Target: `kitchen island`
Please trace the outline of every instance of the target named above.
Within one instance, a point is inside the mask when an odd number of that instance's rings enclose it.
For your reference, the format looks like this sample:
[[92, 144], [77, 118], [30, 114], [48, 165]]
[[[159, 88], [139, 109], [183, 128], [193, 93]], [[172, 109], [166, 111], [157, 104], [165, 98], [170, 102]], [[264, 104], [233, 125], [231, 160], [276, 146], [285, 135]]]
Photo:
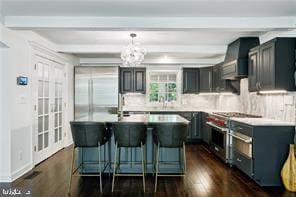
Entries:
[[[112, 131], [112, 123], [121, 122], [141, 122], [147, 125], [147, 134], [145, 154], [147, 165], [147, 173], [153, 173], [153, 148], [152, 131], [155, 124], [162, 123], [184, 123], [188, 125], [189, 121], [178, 115], [172, 114], [139, 114], [121, 117], [118, 118], [117, 115], [108, 115], [96, 114], [91, 121], [87, 118], [83, 118], [76, 121], [88, 121], [105, 122], [109, 129]], [[141, 153], [140, 148], [134, 149], [126, 148], [122, 148], [120, 158], [120, 173], [126, 173], [141, 172]], [[160, 166], [160, 172], [165, 173], [178, 173], [182, 171], [179, 160], [181, 156], [179, 149], [175, 148], [166, 149], [165, 147], [160, 150], [160, 161], [164, 161], [168, 163]], [[99, 168], [98, 164], [90, 163], [85, 163], [90, 161], [94, 162], [98, 161], [98, 154], [96, 148], [78, 148], [78, 152], [77, 163], [82, 163], [80, 171], [82, 173], [94, 173], [99, 172]], [[114, 152], [115, 147], [114, 140], [114, 135], [112, 132], [112, 136], [110, 140], [111, 144], [111, 149], [110, 153], [112, 170], [113, 170]], [[101, 153], [103, 160], [108, 161], [108, 146], [107, 144], [101, 149]], [[106, 168], [105, 173], [109, 172], [110, 168]]]

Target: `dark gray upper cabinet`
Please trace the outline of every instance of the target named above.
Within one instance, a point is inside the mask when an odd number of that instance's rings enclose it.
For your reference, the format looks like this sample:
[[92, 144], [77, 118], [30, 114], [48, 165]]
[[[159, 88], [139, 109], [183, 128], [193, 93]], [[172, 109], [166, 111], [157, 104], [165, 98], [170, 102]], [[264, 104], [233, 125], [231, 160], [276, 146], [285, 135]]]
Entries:
[[295, 60], [296, 38], [276, 38], [250, 50], [249, 55], [249, 91], [272, 90], [282, 90], [295, 91], [295, 82], [294, 78], [295, 66]]
[[145, 73], [146, 69], [144, 68], [134, 68], [134, 92], [138, 92], [145, 93], [146, 81], [146, 71]]
[[196, 68], [183, 68], [183, 93], [198, 93], [199, 91], [199, 70]]
[[146, 69], [144, 68], [120, 68], [120, 92], [123, 93], [132, 92], [136, 92], [145, 93], [146, 89]]
[[133, 92], [133, 69], [131, 68], [120, 68], [120, 92], [123, 93], [129, 92]]
[[219, 65], [215, 65], [213, 68], [213, 72], [212, 83], [212, 88], [213, 92], [219, 92], [220, 90], [220, 67]]
[[239, 38], [233, 42], [228, 45], [226, 54], [224, 62], [222, 68], [222, 78], [225, 79], [236, 79], [246, 77], [248, 76], [248, 53], [250, 49], [254, 47], [259, 45], [259, 38], [257, 37], [241, 37], [243, 38]]
[[200, 86], [199, 91], [202, 92], [212, 92], [212, 77], [213, 67], [202, 67], [204, 68], [200, 68], [199, 71], [200, 75], [199, 76], [200, 82]]
[[257, 91], [257, 75], [259, 72], [259, 67], [258, 69], [259, 63], [259, 46], [250, 50], [249, 54], [248, 65], [248, 77], [249, 91]]

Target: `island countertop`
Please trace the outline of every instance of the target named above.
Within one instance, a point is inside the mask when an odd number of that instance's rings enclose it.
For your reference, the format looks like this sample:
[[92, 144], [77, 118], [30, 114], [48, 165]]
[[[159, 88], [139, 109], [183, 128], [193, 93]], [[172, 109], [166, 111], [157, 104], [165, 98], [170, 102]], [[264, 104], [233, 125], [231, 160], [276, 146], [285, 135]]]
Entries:
[[179, 115], [175, 114], [132, 114], [128, 116], [124, 116], [120, 118], [115, 115], [108, 115], [96, 114], [92, 119], [84, 118], [77, 119], [76, 121], [87, 121], [106, 122], [110, 123], [123, 122], [141, 122], [146, 124], [161, 123], [182, 123], [187, 124], [190, 122], [189, 121]]

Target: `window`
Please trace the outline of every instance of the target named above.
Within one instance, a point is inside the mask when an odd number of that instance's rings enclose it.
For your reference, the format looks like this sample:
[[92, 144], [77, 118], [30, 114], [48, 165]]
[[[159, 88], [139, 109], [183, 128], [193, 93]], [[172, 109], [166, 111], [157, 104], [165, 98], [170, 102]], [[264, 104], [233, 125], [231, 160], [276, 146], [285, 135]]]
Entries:
[[149, 102], [153, 103], [154, 102], [172, 102], [177, 101], [177, 87], [176, 83], [177, 77], [177, 73], [159, 72], [157, 73], [150, 73], [149, 78], [150, 76], [149, 89]]

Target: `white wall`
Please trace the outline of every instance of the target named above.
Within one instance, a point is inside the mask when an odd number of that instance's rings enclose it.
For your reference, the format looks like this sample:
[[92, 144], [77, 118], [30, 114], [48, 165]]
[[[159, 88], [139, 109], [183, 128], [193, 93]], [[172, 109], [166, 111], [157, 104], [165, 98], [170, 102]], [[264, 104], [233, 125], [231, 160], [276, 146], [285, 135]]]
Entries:
[[[17, 178], [33, 167], [32, 158], [33, 149], [32, 142], [32, 129], [33, 121], [32, 112], [33, 108], [32, 97], [32, 75], [33, 63], [33, 55], [37, 51], [52, 59], [60, 61], [67, 66], [65, 69], [68, 81], [65, 85], [70, 88], [66, 92], [67, 113], [65, 117], [65, 123], [74, 118], [73, 117], [73, 108], [72, 102], [73, 90], [72, 85], [73, 77], [72, 73], [73, 66], [78, 64], [79, 60], [72, 56], [67, 56], [58, 54], [48, 48], [55, 48], [55, 45], [40, 37], [36, 34], [32, 32], [14, 31], [2, 27], [2, 36], [0, 41], [5, 43], [10, 48], [1, 49], [1, 83], [1, 95], [2, 118], [0, 145], [0, 181], [10, 181]], [[29, 82], [28, 86], [16, 86], [16, 77], [20, 75], [29, 77]], [[71, 144], [71, 140], [67, 126], [67, 132], [65, 145]], [[34, 50], [31, 45], [30, 42], [34, 42]]]

